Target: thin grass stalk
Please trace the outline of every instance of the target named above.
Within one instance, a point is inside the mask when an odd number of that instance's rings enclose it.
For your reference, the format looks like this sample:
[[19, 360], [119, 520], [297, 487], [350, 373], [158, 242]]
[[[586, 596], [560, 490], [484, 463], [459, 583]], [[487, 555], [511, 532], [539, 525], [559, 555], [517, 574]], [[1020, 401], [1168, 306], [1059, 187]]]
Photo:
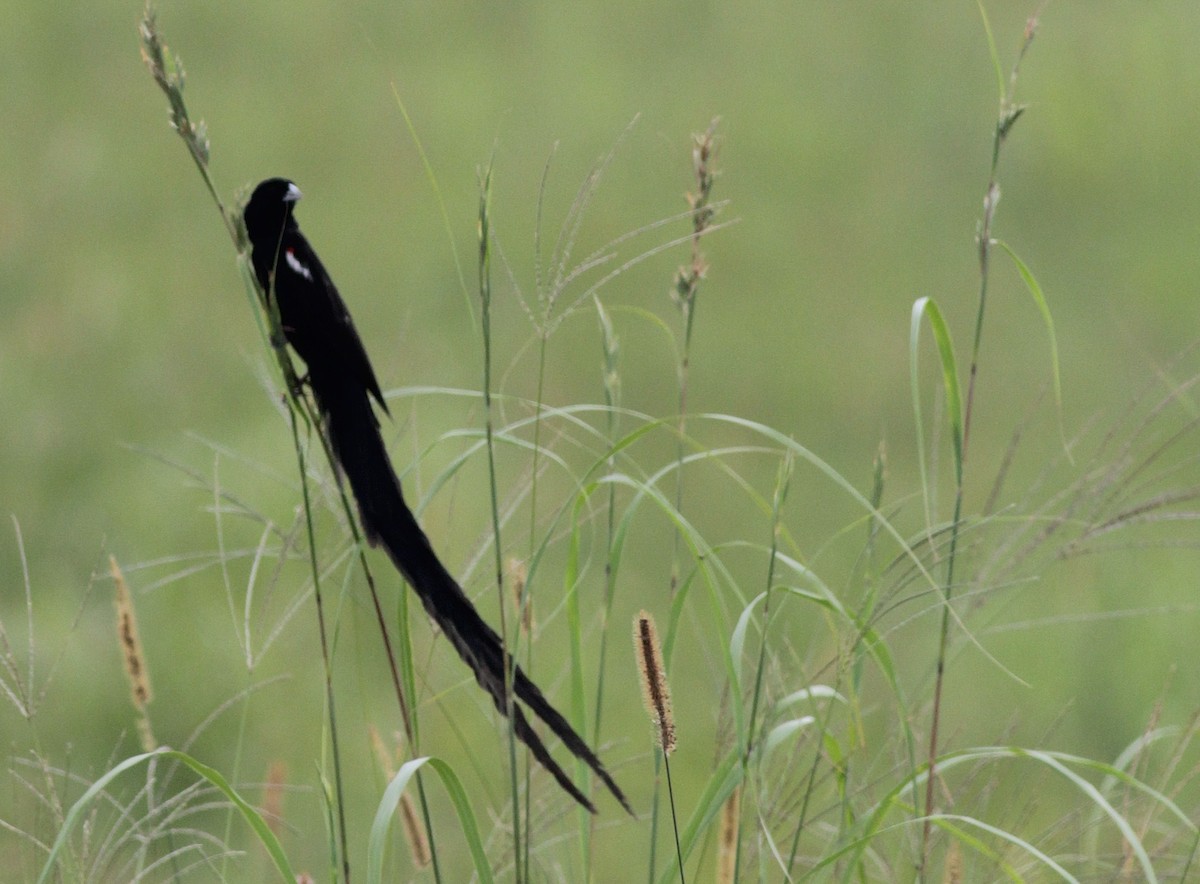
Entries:
[[963, 476], [968, 447], [988, 290], [990, 259], [993, 243], [991, 231], [1000, 192], [997, 175], [1002, 145], [1025, 107], [1012, 103], [1020, 64], [1031, 44], [1037, 29], [1037, 13], [1027, 21], [1021, 46], [1006, 86], [1000, 69], [995, 43], [985, 9], [980, 1], [979, 6], [999, 82], [999, 111], [994, 133], [989, 177], [984, 199], [984, 209], [978, 232], [979, 290], [968, 382], [963, 415], [962, 438], [955, 464], [955, 499], [947, 561], [931, 717], [925, 800], [925, 819], [922, 831], [919, 871], [923, 879], [928, 864], [933, 821], [940, 719], [947, 657], [950, 620], [963, 501]]
[[[819, 748], [813, 753], [813, 760], [808, 772], [785, 868], [786, 873], [790, 875], [798, 856], [800, 840], [806, 826], [810, 804], [816, 789], [818, 772], [824, 755]], [[865, 624], [870, 622], [874, 599], [876, 577], [873, 572], [874, 553], [879, 530], [878, 518], [872, 514], [868, 521], [866, 548], [864, 552], [864, 572], [868, 587], [860, 619]], [[877, 512], [882, 502], [886, 469], [886, 448], [881, 442], [873, 466], [873, 484], [870, 502], [873, 513]], [[858, 674], [852, 668], [861, 665], [863, 654], [862, 645], [866, 629], [860, 629], [850, 653], [857, 655], [851, 664], [852, 669], [850, 679], [856, 697], [859, 689]], [[848, 789], [844, 786], [840, 791], [841, 811], [838, 815], [839, 829], [837, 835], [840, 842], [853, 816], [848, 799]], [[826, 733], [829, 725], [829, 717], [818, 712], [816, 716], [817, 733]], [[849, 759], [843, 762], [842, 777], [845, 782], [849, 779]], [[910, 768], [915, 768], [915, 754], [910, 740], [909, 747]], [[838, 689], [843, 673], [839, 666], [834, 687]]]
[[[524, 643], [526, 667], [527, 674], [532, 678], [533, 672], [532, 610], [527, 592], [528, 574], [524, 569], [519, 569], [510, 576], [510, 582], [514, 588], [517, 625], [513, 651], [516, 653], [523, 637], [527, 640]], [[529, 870], [531, 859], [532, 824], [532, 767], [531, 754], [528, 747], [522, 746], [521, 751], [523, 763], [524, 787], [524, 818], [525, 830], [523, 842], [525, 853], [525, 868]], [[533, 555], [532, 535], [531, 537], [531, 559]]]
[[[213, 511], [217, 529], [218, 551], [231, 617], [236, 627], [236, 616], [233, 610], [233, 595], [227, 571], [221, 515], [222, 510], [220, 489], [217, 479], [217, 469], [219, 461], [215, 459], [213, 469], [213, 492], [214, 498]], [[231, 781], [238, 782], [241, 777], [241, 768], [249, 715], [249, 703], [242, 703], [239, 719], [238, 735], [233, 748], [233, 756], [231, 766]], [[255, 662], [248, 625], [249, 613], [247, 609], [244, 619], [243, 653], [245, 657], [247, 686], [252, 683]], [[231, 843], [234, 825], [239, 816], [235, 807], [230, 806], [225, 816], [224, 843]], [[228, 851], [222, 858], [221, 868], [223, 877], [232, 857]]]
[[490, 220], [489, 208], [492, 165], [490, 161], [481, 176], [478, 221], [478, 278], [481, 307], [481, 330], [483, 346], [483, 391], [485, 418], [485, 444], [488, 466], [496, 584], [499, 612], [502, 658], [506, 660], [504, 682], [508, 736], [514, 867], [514, 881], [523, 882], [523, 865], [519, 779], [515, 730], [513, 722], [513, 685], [515, 658], [509, 652], [509, 647], [504, 589], [504, 575], [498, 483], [495, 460], [494, 417], [491, 392], [491, 351]]
[[[537, 392], [534, 403], [533, 472], [530, 517], [530, 553], [532, 557], [536, 535], [537, 497], [540, 466], [546, 366], [549, 338], [560, 322], [590, 295], [596, 304], [606, 333], [610, 331], [596, 292], [599, 287], [622, 270], [646, 257], [642, 255], [603, 278], [587, 290], [558, 316], [554, 316], [555, 306], [570, 284], [588, 270], [599, 266], [615, 256], [614, 247], [633, 234], [619, 237], [568, 271], [570, 255], [575, 245], [587, 206], [596, 191], [603, 172], [615, 156], [615, 147], [592, 169], [579, 188], [551, 255], [552, 274], [544, 274], [541, 241], [545, 199], [552, 157], [547, 160], [539, 187], [534, 237], [535, 281], [539, 307], [525, 306], [537, 332], [538, 348]], [[572, 707], [580, 733], [587, 732], [586, 705], [582, 698], [582, 671], [579, 635], [573, 635], [572, 656], [574, 697]], [[582, 865], [591, 879], [590, 838], [596, 824], [596, 817], [585, 813], [580, 819]], [[598, 710], [603, 701], [603, 675], [606, 652], [607, 610], [601, 626], [600, 661], [596, 701]], [[607, 569], [607, 607], [611, 609], [613, 583], [610, 556]], [[578, 632], [581, 628], [578, 615], [570, 618], [572, 629]], [[586, 793], [591, 780], [585, 774], [579, 787]], [[615, 521], [610, 513], [610, 552]], [[614, 490], [610, 485], [609, 493], [610, 507], [614, 499]], [[571, 603], [577, 614], [576, 598], [572, 593]], [[610, 335], [605, 335], [606, 353]], [[574, 586], [568, 586], [568, 592], [574, 593]], [[611, 392], [606, 384], [606, 396]]]
[[[616, 484], [608, 483], [606, 507], [606, 540], [604, 573], [605, 587], [598, 659], [597, 690], [594, 718], [593, 745], [600, 745], [608, 631], [607, 627], [615, 596], [615, 576], [613, 558], [616, 546]], [[617, 441], [620, 397], [620, 380], [618, 370], [619, 342], [610, 319], [598, 297], [594, 298], [601, 325], [605, 368], [603, 382], [608, 450], [607, 466], [609, 473], [615, 472], [616, 463], [614, 447]]]
[[[691, 343], [694, 324], [696, 298], [700, 283], [707, 271], [707, 263], [699, 244], [710, 225], [714, 214], [710, 199], [714, 178], [710, 163], [714, 155], [715, 130], [720, 118], [714, 118], [705, 133], [693, 137], [693, 171], [697, 186], [696, 190], [687, 194], [693, 228], [690, 239], [691, 255], [690, 264], [677, 272], [672, 295], [683, 316], [683, 340], [678, 369], [678, 387], [677, 461], [679, 468], [676, 474], [675, 509], [682, 513], [683, 485], [683, 465], [685, 450]], [[680, 570], [679, 555], [681, 538], [677, 530], [674, 535], [670, 589], [672, 597], [677, 587]]]
[[[420, 157], [428, 181], [435, 195], [453, 256], [453, 262], [468, 313], [474, 321], [474, 308], [464, 273], [448, 210], [432, 164], [397, 86], [393, 81], [390, 87], [407, 129]], [[403, 657], [409, 677], [406, 681], [409, 696], [415, 696], [415, 681], [412, 677], [412, 664], [411, 646], [408, 640], [408, 597], [402, 593], [398, 605]], [[431, 818], [423, 782], [423, 769], [415, 773], [435, 879], [441, 881], [438, 859]], [[415, 719], [410, 730], [406, 720], [406, 735], [415, 755], [419, 755]]]
[[[534, 323], [538, 333], [538, 364], [534, 412], [531, 470], [528, 561], [532, 561], [535, 556], [541, 451], [541, 441], [547, 349], [550, 330], [549, 316], [554, 300], [549, 296], [542, 298], [543, 285], [542, 272], [541, 230], [544, 199], [550, 166], [548, 157], [539, 187], [534, 234], [535, 287], [544, 307], [543, 316]], [[528, 748], [523, 751], [525, 790], [525, 869], [529, 868], [530, 861], [532, 821], [531, 796], [532, 770]], [[517, 616], [521, 624], [525, 622], [528, 586], [527, 581], [522, 581], [521, 589], [517, 596]], [[533, 641], [530, 633], [526, 649], [526, 668], [532, 678]], [[589, 865], [584, 849], [585, 869]], [[518, 629], [518, 643], [521, 637]]]
[[[548, 322], [544, 321], [539, 331], [538, 365], [533, 433], [530, 502], [529, 537], [529, 559], [533, 558], [536, 544], [537, 498], [540, 471], [541, 439], [547, 349], [548, 349]], [[532, 819], [531, 806], [531, 767], [530, 754], [527, 748], [523, 750], [525, 781], [525, 868], [529, 869]], [[524, 622], [529, 589], [527, 581], [523, 581], [517, 600], [517, 616], [519, 622]], [[533, 643], [531, 634], [525, 648], [527, 673], [533, 678]]]
[[673, 784], [670, 769], [668, 752], [660, 751], [663, 763], [668, 792], [668, 801], [670, 809], [679, 875], [681, 884], [686, 884], [686, 880], [683, 857], [679, 833], [678, 816], [673, 790]]
[[[807, 775], [796, 824], [792, 839], [785, 869], [790, 876], [798, 855], [800, 839], [806, 827], [810, 803], [816, 790], [817, 776], [823, 756], [818, 746], [815, 753]], [[838, 815], [839, 826], [837, 836], [839, 841], [844, 837], [846, 827], [851, 817], [851, 810], [848, 804], [847, 794], [848, 789], [844, 787], [840, 791], [842, 810]], [[829, 724], [828, 718], [818, 716], [816, 724], [819, 733], [825, 733]], [[848, 761], [842, 772], [843, 780], [847, 780], [849, 775]]]
[[[758, 658], [756, 664], [750, 714], [747, 724], [746, 740], [741, 761], [743, 783], [748, 781], [749, 760], [755, 745], [757, 715], [761, 700], [763, 679], [765, 670], [767, 639], [771, 611], [770, 602], [773, 587], [781, 525], [781, 514], [790, 486], [793, 464], [791, 453], [787, 452], [780, 467], [773, 499], [772, 516], [772, 532], [763, 604], [761, 634]], [[736, 825], [734, 856], [734, 880], [739, 880], [741, 856], [740, 815]]]
[[[600, 746], [609, 625], [615, 598], [615, 581], [614, 556], [616, 552], [616, 485], [608, 482], [607, 497], [605, 505], [604, 600], [601, 612], [593, 734], [593, 745]], [[597, 294], [593, 296], [601, 326], [601, 338], [604, 360], [603, 388], [605, 404], [606, 439], [608, 450], [606, 465], [609, 474], [614, 473], [616, 468], [615, 450], [619, 425], [620, 377], [618, 369], [619, 341], [610, 318]], [[588, 880], [591, 880], [590, 853], [590, 836], [593, 832], [597, 821], [589, 815], [584, 845]]]
[[[578, 498], [571, 510], [573, 514], [567, 560], [564, 572], [564, 604], [569, 642], [570, 711], [580, 732], [585, 732], [587, 717], [584, 677], [584, 657], [582, 643], [583, 630], [579, 602], [580, 573], [579, 568], [580, 541], [579, 536], [582, 519], [580, 513], [585, 499]], [[594, 834], [595, 816], [581, 806], [576, 806], [576, 813], [579, 850], [584, 882], [590, 882], [592, 874], [592, 839]], [[576, 759], [577, 780], [582, 784], [590, 782], [590, 771], [582, 760]], [[551, 527], [547, 532], [547, 539], [555, 533]], [[559, 514], [564, 516], [567, 511], [564, 507]]]
[[[867, 626], [874, 617], [879, 575], [874, 561], [881, 524], [878, 513], [882, 504], [887, 470], [886, 446], [881, 440], [873, 464], [872, 494], [869, 500], [872, 512], [867, 524], [867, 536], [863, 556], [863, 578], [866, 588], [858, 617], [862, 626], [857, 630], [851, 650], [850, 681], [855, 699], [851, 709], [854, 725], [861, 733], [864, 729], [857, 700], [861, 686], [862, 669], [866, 654], [863, 647]], [[817, 781], [817, 774], [824, 755], [819, 749], [814, 755], [808, 776], [786, 868], [790, 873], [798, 855], [799, 843], [808, 819], [808, 811]], [[838, 816], [838, 840], [844, 838], [853, 820], [853, 810], [849, 798], [850, 761], [848, 757], [842, 761], [840, 774], [843, 784], [839, 790], [841, 811]], [[916, 751], [909, 727], [904, 729], [910, 771], [916, 769]], [[816, 712], [818, 733], [826, 733], [829, 723], [828, 716]], [[839, 666], [834, 688], [839, 688], [843, 673]]]
[[303, 446], [300, 437], [295, 411], [290, 401], [288, 411], [301, 480], [302, 497], [309, 545], [309, 558], [314, 587], [314, 597], [318, 620], [325, 684], [337, 809], [337, 830], [340, 849], [343, 881], [349, 884], [350, 870], [343, 784], [341, 769], [336, 712], [335, 693], [333, 685], [332, 666], [328, 643], [319, 567]]
[[[171, 53], [161, 36], [152, 4], [148, 1], [139, 28], [143, 59], [155, 80], [167, 97], [171, 108], [171, 123], [183, 140], [200, 173], [242, 261], [246, 260], [246, 240], [237, 219], [225, 208], [208, 166], [210, 147], [204, 122], [193, 125], [182, 94], [185, 74], [180, 59]], [[259, 289], [253, 274], [248, 274], [258, 295], [259, 305], [268, 318], [270, 331], [264, 337], [274, 353], [285, 382], [287, 404], [298, 458], [319, 619], [324, 615], [320, 608], [319, 584], [310, 501], [296, 418], [298, 413], [308, 429], [321, 426], [320, 414], [300, 393], [300, 383], [287, 352], [276, 301]], [[359, 560], [368, 585], [385, 649], [406, 735], [415, 751], [417, 744], [416, 726], [407, 704], [381, 603], [349, 499], [339, 482], [339, 497], [359, 555]], [[431, 848], [435, 880], [441, 880], [432, 824], [422, 777], [419, 771], [416, 776], [419, 796]], [[325, 434], [318, 431], [327, 460], [336, 475], [337, 468]], [[264, 333], [261, 314], [256, 312], [255, 317]], [[344, 851], [346, 838], [343, 827], [341, 838]], [[323, 622], [321, 628], [324, 651], [325, 634]], [[339, 800], [339, 816], [343, 816]]]
[[657, 853], [657, 844], [661, 790], [661, 779], [662, 753], [655, 751], [654, 756], [654, 787], [651, 808], [651, 821], [649, 837], [648, 884], [654, 884]]

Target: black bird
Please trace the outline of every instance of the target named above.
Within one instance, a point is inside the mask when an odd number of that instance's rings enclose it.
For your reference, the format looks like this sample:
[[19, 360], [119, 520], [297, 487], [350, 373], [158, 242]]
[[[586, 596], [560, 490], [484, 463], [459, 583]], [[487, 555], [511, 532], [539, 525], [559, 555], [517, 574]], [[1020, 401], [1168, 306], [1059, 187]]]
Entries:
[[[388, 410], [368, 357], [345, 304], [321, 262], [299, 228], [293, 213], [301, 194], [295, 183], [276, 177], [259, 183], [245, 207], [243, 217], [251, 246], [254, 271], [262, 290], [277, 301], [283, 334], [307, 367], [307, 380], [322, 416], [332, 452], [356, 499], [363, 530], [370, 544], [382, 546], [465, 663], [471, 668], [479, 685], [490, 694], [498, 711], [506, 715], [505, 668], [513, 665], [496, 632], [482, 619], [460, 586], [440, 561], [404, 499], [398, 479], [390, 463], [370, 398]], [[515, 696], [560, 739], [569, 750], [591, 768], [628, 812], [633, 813], [624, 795], [596, 755], [517, 665], [511, 675]], [[514, 733], [576, 801], [594, 814], [595, 808], [554, 760], [519, 706], [512, 703]]]

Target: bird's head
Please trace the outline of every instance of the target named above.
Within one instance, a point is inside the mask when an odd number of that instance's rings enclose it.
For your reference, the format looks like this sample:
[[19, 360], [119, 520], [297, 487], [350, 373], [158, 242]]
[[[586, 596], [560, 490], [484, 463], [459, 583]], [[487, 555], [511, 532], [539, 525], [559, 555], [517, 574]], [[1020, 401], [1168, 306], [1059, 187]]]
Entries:
[[276, 243], [281, 233], [292, 221], [292, 213], [296, 203], [302, 196], [300, 189], [292, 181], [282, 178], [273, 178], [262, 181], [254, 190], [243, 211], [244, 224], [252, 245]]

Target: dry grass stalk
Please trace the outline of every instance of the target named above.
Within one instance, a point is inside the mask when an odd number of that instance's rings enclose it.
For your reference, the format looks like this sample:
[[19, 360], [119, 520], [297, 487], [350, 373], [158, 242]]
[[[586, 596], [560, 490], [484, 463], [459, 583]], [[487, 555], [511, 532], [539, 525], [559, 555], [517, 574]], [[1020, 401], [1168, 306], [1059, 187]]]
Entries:
[[415, 867], [419, 869], [428, 867], [432, 861], [432, 856], [430, 846], [424, 826], [410, 794], [406, 791], [401, 797], [400, 805], [401, 823], [410, 851], [411, 858]]
[[110, 555], [110, 573], [115, 583], [115, 601], [117, 620], [118, 639], [131, 692], [131, 701], [140, 714], [137, 724], [140, 744], [145, 751], [152, 751], [157, 745], [147, 713], [147, 708], [153, 697], [144, 652], [140, 641], [131, 593], [115, 557]]
[[518, 612], [520, 627], [523, 634], [527, 635], [531, 634], [535, 626], [533, 614], [532, 598], [525, 594], [528, 575], [528, 570], [525, 562], [512, 556], [507, 562], [508, 582], [513, 595], [514, 605]]
[[124, 659], [126, 672], [130, 682], [132, 702], [140, 712], [151, 702], [152, 694], [143, 651], [138, 633], [136, 617], [129, 589], [115, 557], [110, 555], [110, 572], [116, 586], [115, 599], [118, 621], [118, 636]]
[[262, 806], [263, 816], [271, 830], [277, 838], [281, 836], [282, 823], [284, 810], [283, 806], [288, 769], [285, 762], [276, 760], [270, 764], [263, 787]]
[[635, 649], [642, 678], [643, 697], [657, 732], [656, 739], [664, 754], [669, 754], [676, 748], [676, 735], [669, 690], [661, 653], [661, 648], [653, 618], [647, 611], [641, 611], [635, 621], [634, 635]]
[[393, 760], [393, 754], [385, 744], [380, 733], [374, 725], [370, 725], [368, 729], [370, 742], [381, 771], [389, 782], [396, 775], [396, 766]]
[[733, 884], [735, 879], [740, 812], [741, 787], [737, 786], [722, 807], [718, 843], [718, 855], [716, 881], [720, 884]]

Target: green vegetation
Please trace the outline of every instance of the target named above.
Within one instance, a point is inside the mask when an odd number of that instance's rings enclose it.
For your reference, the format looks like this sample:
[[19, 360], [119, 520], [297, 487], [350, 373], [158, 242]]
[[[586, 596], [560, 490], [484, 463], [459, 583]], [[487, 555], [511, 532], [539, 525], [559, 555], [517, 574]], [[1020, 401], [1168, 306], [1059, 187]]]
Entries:
[[[1027, 9], [718, 8], [551, 4], [504, 7], [165, 6], [162, 23], [188, 64], [187, 104], [210, 128], [183, 132], [202, 180], [163, 121], [163, 98], [136, 59], [138, 10], [110, 2], [86, 14], [29, 5], [5, 31], [7, 155], [0, 177], [5, 421], [0, 496], [13, 527], [0, 547], [0, 726], [9, 748], [0, 818], [0, 866], [27, 880], [176, 880], [365, 879], [680, 880], [768, 880], [1074, 880], [1180, 880], [1195, 866], [1200, 669], [1195, 666], [1198, 463], [1195, 256], [1200, 11], [1182, 3], [1048, 9], [1035, 37]], [[235, 189], [276, 173], [302, 183], [301, 218], [352, 308], [397, 419], [386, 429], [408, 494], [440, 552], [527, 669], [599, 751], [641, 815], [631, 820], [596, 789], [599, 817], [585, 815], [536, 767], [377, 552], [362, 551], [302, 397], [289, 397], [270, 347], [270, 319], [235, 259]], [[648, 722], [629, 632], [642, 610], [657, 619], [662, 655], [673, 723], [652, 689]], [[181, 72], [150, 49], [163, 88], [177, 100]]]

